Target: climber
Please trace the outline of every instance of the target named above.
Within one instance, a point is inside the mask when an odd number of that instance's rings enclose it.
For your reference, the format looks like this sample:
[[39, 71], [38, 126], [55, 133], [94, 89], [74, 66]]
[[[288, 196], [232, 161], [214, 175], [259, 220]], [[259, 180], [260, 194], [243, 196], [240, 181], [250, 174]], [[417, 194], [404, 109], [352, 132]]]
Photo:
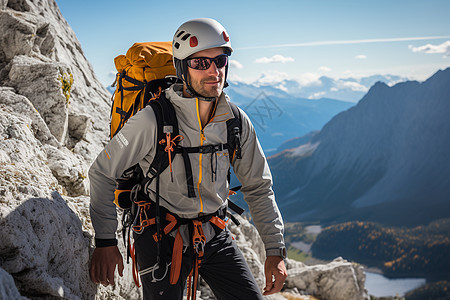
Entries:
[[[96, 247], [92, 257], [90, 273], [92, 282], [107, 285], [115, 285], [114, 273], [117, 266], [119, 275], [123, 275], [123, 259], [118, 249], [116, 236], [117, 224], [116, 208], [113, 203], [116, 178], [133, 165], [138, 164], [147, 176], [135, 193], [139, 199], [134, 202], [138, 208], [133, 228], [134, 245], [131, 255], [136, 259], [145, 299], [181, 299], [188, 280], [187, 292], [194, 300], [199, 273], [219, 299], [263, 299], [262, 294], [243, 256], [226, 226], [228, 219], [227, 207], [229, 191], [227, 178], [230, 161], [227, 146], [227, 121], [235, 116], [228, 97], [224, 92], [232, 48], [228, 34], [221, 24], [214, 20], [205, 18], [188, 21], [179, 27], [173, 38], [173, 54], [177, 77], [181, 80], [162, 92], [160, 102], [166, 139], [158, 139], [157, 114], [149, 105], [131, 118], [98, 156], [89, 171], [91, 190], [90, 213], [95, 232]], [[270, 170], [249, 118], [239, 108], [242, 130], [238, 136], [240, 143], [231, 160], [234, 172], [242, 185], [241, 190], [248, 205], [255, 225], [264, 243], [267, 257], [264, 268], [266, 282], [263, 295], [269, 295], [280, 291], [287, 276], [284, 260], [286, 252], [283, 236], [283, 222], [274, 197]], [[157, 150], [162, 143], [171, 166], [160, 173], [158, 169], [150, 170]], [[167, 123], [165, 106], [174, 107], [179, 134], [173, 137], [173, 126]]]

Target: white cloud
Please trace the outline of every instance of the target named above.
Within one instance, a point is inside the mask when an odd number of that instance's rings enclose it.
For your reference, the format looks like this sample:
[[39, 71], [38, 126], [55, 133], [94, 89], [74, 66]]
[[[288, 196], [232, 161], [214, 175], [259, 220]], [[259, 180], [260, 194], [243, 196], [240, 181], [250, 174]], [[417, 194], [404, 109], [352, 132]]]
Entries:
[[266, 57], [259, 58], [255, 60], [255, 63], [281, 63], [292, 62], [295, 60], [291, 57], [285, 57], [281, 55], [277, 54], [270, 58]]
[[429, 54], [438, 54], [443, 53], [445, 58], [450, 56], [450, 41], [447, 41], [443, 43], [438, 45], [428, 44], [422, 46], [416, 47], [415, 47], [411, 45], [407, 46], [414, 52], [421, 52]]
[[317, 99], [322, 98], [325, 94], [325, 92], [317, 92], [313, 94], [308, 97], [308, 99]]
[[301, 74], [298, 78], [297, 76], [296, 80], [299, 82], [300, 86], [318, 86], [322, 85], [322, 83], [319, 78], [321, 77], [321, 75], [314, 73], [309, 72]]
[[365, 55], [358, 55], [354, 57], [357, 59], [365, 59], [368, 57]]
[[347, 71], [342, 72], [342, 75], [345, 77], [352, 77], [356, 76], [353, 74], [355, 73], [349, 70], [345, 70]]
[[243, 67], [243, 65], [241, 63], [236, 60], [230, 60], [229, 63], [230, 68], [235, 69], [242, 69]]
[[276, 137], [277, 136], [284, 136], [284, 133], [280, 132], [274, 132], [276, 133], [272, 133], [272, 136]]
[[376, 43], [399, 42], [411, 41], [426, 40], [433, 40], [446, 38], [450, 38], [450, 36], [428, 36], [426, 37], [410, 37], [388, 38], [369, 39], [353, 40], [344, 40], [324, 41], [306, 42], [302, 43], [284, 44], [268, 45], [252, 46], [237, 48], [237, 50], [263, 49], [272, 48], [304, 47], [318, 46], [329, 45], [346, 45], [353, 44]]
[[288, 92], [288, 90], [286, 86], [282, 83], [281, 83], [277, 86], [276, 87], [276, 88], [281, 90], [285, 92]]
[[331, 71], [332, 71], [332, 69], [328, 67], [324, 66], [322, 66], [318, 68], [319, 72], [327, 73]]
[[229, 81], [236, 82], [240, 82], [244, 83], [249, 84], [253, 81], [249, 80], [247, 80], [241, 77], [240, 76], [233, 73], [232, 73], [228, 75], [227, 80]]
[[263, 72], [259, 79], [255, 82], [257, 85], [261, 85], [274, 84], [279, 83], [289, 78], [289, 75], [286, 73], [273, 70], [269, 71]]
[[337, 88], [341, 90], [342, 89], [349, 89], [353, 91], [366, 92], [368, 91], [368, 88], [364, 86], [359, 83], [351, 81], [344, 81], [341, 80], [337, 81]]

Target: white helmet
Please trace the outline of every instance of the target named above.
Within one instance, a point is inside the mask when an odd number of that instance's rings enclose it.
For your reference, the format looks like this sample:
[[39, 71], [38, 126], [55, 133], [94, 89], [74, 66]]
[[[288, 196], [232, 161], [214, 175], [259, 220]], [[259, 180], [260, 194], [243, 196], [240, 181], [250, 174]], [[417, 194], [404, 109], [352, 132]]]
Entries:
[[[226, 55], [230, 55], [233, 50], [231, 47], [230, 38], [226, 30], [220, 23], [215, 20], [207, 18], [201, 18], [188, 21], [180, 26], [173, 37], [172, 47], [173, 55], [173, 63], [177, 72], [177, 77], [185, 83], [188, 91], [192, 95], [209, 101], [215, 98], [206, 98], [199, 94], [189, 86], [188, 73], [187, 58], [193, 54], [203, 50], [220, 47], [224, 47]], [[224, 87], [228, 86], [227, 80], [228, 70], [228, 63], [225, 67], [225, 83]]]
[[218, 21], [208, 18], [201, 18], [199, 19], [194, 19], [186, 22], [179, 27], [174, 36], [173, 41], [173, 54], [175, 59], [183, 60], [195, 53], [207, 49], [219, 47], [224, 47], [228, 49], [227, 54], [231, 55], [232, 49], [229, 36], [224, 27]]

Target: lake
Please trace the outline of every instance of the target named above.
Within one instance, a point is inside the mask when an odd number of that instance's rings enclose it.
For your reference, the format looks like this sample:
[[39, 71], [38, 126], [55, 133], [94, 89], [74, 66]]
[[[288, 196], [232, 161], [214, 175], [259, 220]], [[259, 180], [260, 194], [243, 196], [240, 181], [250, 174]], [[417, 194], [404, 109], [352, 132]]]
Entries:
[[386, 277], [381, 274], [369, 272], [365, 272], [366, 274], [366, 281], [365, 286], [369, 294], [378, 297], [395, 296], [397, 295], [402, 296], [409, 291], [421, 286], [426, 283], [426, 278], [395, 278], [391, 279]]

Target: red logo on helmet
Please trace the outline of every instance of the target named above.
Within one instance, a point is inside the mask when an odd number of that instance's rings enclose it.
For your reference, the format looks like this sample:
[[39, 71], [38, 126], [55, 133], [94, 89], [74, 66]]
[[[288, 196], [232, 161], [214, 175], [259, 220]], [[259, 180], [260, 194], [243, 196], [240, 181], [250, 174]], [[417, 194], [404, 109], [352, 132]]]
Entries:
[[228, 35], [226, 32], [226, 31], [224, 31], [222, 32], [223, 38], [226, 42], [230, 42], [228, 41], [230, 40]]
[[193, 35], [190, 39], [190, 47], [196, 47], [198, 44], [198, 39], [194, 36]]

